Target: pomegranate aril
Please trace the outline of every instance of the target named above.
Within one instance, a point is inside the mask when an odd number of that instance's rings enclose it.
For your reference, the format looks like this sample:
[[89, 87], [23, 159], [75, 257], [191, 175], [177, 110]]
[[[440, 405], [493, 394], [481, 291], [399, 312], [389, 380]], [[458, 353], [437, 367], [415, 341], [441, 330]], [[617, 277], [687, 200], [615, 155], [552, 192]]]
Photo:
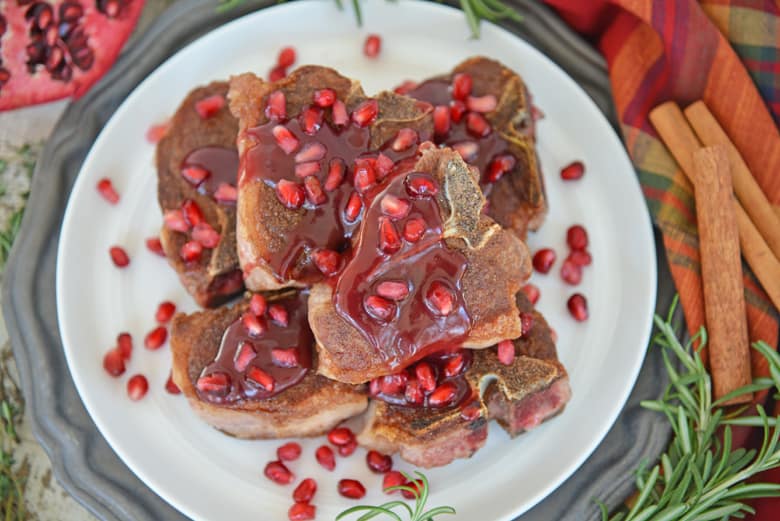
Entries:
[[158, 143], [167, 133], [170, 127], [170, 122], [166, 122], [159, 124], [151, 125], [147, 130], [145, 135], [146, 139], [149, 143], [154, 144]]
[[203, 250], [203, 246], [199, 242], [195, 241], [188, 241], [181, 247], [180, 252], [180, 258], [186, 262], [194, 262], [200, 259]]
[[217, 394], [226, 394], [230, 386], [230, 381], [228, 375], [224, 373], [218, 372], [208, 375], [199, 377], [196, 383], [196, 388], [202, 392]]
[[451, 123], [450, 116], [450, 112], [448, 107], [444, 105], [435, 106], [433, 113], [434, 131], [437, 136], [444, 136], [449, 132]]
[[497, 108], [497, 99], [493, 94], [479, 97], [469, 96], [466, 99], [466, 105], [468, 110], [480, 113], [486, 113], [491, 112]]
[[169, 210], [164, 213], [164, 223], [165, 227], [173, 231], [185, 233], [189, 231], [190, 226], [184, 217], [184, 215], [181, 210]]
[[588, 237], [587, 232], [583, 226], [579, 225], [570, 226], [567, 231], [566, 241], [570, 248], [574, 250], [583, 250], [587, 248], [588, 244]]
[[399, 131], [391, 146], [394, 151], [400, 152], [408, 149], [417, 143], [419, 138], [417, 133], [414, 129], [408, 128], [404, 128]]
[[391, 301], [376, 295], [370, 295], [364, 301], [364, 308], [369, 315], [380, 322], [389, 322], [394, 317], [396, 309], [396, 305]]
[[336, 99], [336, 93], [333, 89], [328, 88], [324, 89], [314, 90], [313, 99], [314, 104], [323, 108], [330, 107], [335, 103]]
[[341, 126], [346, 125], [349, 121], [349, 116], [347, 112], [346, 106], [341, 100], [336, 100], [332, 107], [332, 118], [334, 125]]
[[204, 221], [195, 225], [192, 231], [192, 239], [205, 248], [213, 249], [219, 244], [221, 236], [211, 225]]
[[366, 37], [364, 42], [363, 51], [364, 55], [370, 58], [376, 58], [379, 54], [381, 50], [381, 37], [375, 34], [371, 34]]
[[394, 93], [405, 95], [416, 88], [418, 84], [411, 80], [404, 80], [400, 85], [396, 86], [393, 90]]
[[450, 116], [453, 123], [459, 123], [467, 112], [467, 108], [464, 102], [459, 100], [454, 100], [450, 102]]
[[373, 99], [370, 99], [363, 102], [355, 108], [352, 114], [352, 121], [360, 127], [364, 127], [370, 125], [378, 115], [379, 109], [377, 100]]
[[[312, 204], [316, 206], [320, 205], [326, 202], [327, 198], [322, 188], [322, 185], [317, 177], [310, 176], [304, 179], [304, 188], [307, 200]], [[319, 165], [317, 162], [317, 168], [319, 172]]]
[[309, 503], [313, 498], [317, 490], [317, 485], [315, 480], [311, 478], [306, 478], [297, 486], [293, 493], [293, 500], [299, 503]]
[[448, 316], [454, 310], [455, 302], [455, 297], [451, 290], [443, 283], [439, 281], [434, 281], [431, 285], [426, 294], [426, 302], [431, 310], [435, 313], [442, 316]]
[[296, 164], [295, 169], [295, 175], [300, 178], [304, 179], [309, 177], [314, 176], [320, 172], [321, 168], [321, 164], [317, 161], [313, 161], [309, 162]]
[[315, 457], [318, 463], [327, 470], [331, 471], [335, 469], [336, 464], [335, 455], [332, 449], [325, 445], [321, 445], [315, 452]]
[[276, 66], [269, 71], [269, 81], [274, 82], [278, 81], [286, 77], [287, 73], [285, 68], [280, 66]]
[[466, 125], [469, 133], [477, 137], [485, 137], [491, 133], [492, 129], [487, 120], [481, 114], [474, 112], [469, 112], [466, 117]]
[[479, 401], [476, 401], [461, 408], [461, 412], [460, 416], [464, 419], [471, 422], [476, 420], [482, 417], [482, 408], [479, 403]]
[[382, 199], [380, 203], [382, 213], [390, 217], [394, 220], [398, 220], [407, 216], [410, 210], [411, 206], [407, 200], [399, 198], [391, 194], [387, 194]]
[[384, 281], [376, 286], [376, 293], [380, 296], [390, 300], [399, 301], [406, 297], [409, 293], [409, 289], [407, 283], [399, 281]]
[[443, 373], [445, 377], [451, 377], [459, 375], [462, 372], [465, 365], [465, 361], [462, 354], [456, 354], [449, 359], [443, 368]]
[[473, 82], [471, 76], [465, 73], [456, 73], [453, 79], [451, 90], [452, 97], [457, 100], [465, 100], [471, 94]]
[[479, 152], [479, 146], [476, 142], [472, 141], [462, 141], [452, 145], [452, 147], [461, 157], [464, 161], [468, 162], [473, 161], [476, 159]]
[[204, 215], [199, 205], [193, 199], [188, 199], [183, 202], [181, 207], [184, 218], [190, 226], [194, 226], [205, 221]]
[[294, 64], [296, 59], [296, 50], [292, 47], [288, 46], [281, 49], [278, 55], [277, 60], [277, 65], [284, 68], [287, 68]]
[[315, 106], [311, 106], [303, 110], [300, 116], [301, 126], [304, 132], [309, 135], [314, 135], [319, 131], [322, 125], [323, 112], [321, 108]]
[[391, 158], [383, 153], [379, 153], [376, 159], [375, 167], [377, 176], [380, 180], [384, 179], [391, 171], [395, 164]]
[[182, 393], [180, 389], [173, 380], [172, 374], [170, 372], [165, 384], [165, 389], [167, 393], [174, 395], [178, 395]]
[[181, 169], [181, 175], [192, 185], [197, 187], [210, 176], [210, 172], [202, 167], [196, 166], [188, 166]]
[[[288, 442], [281, 446], [277, 450], [277, 456], [280, 461], [292, 461], [296, 460], [300, 457], [302, 450], [301, 445], [296, 442]], [[299, 500], [301, 501], [305, 501], [307, 500]], [[296, 501], [299, 501], [297, 498]]]
[[421, 173], [411, 173], [406, 176], [405, 183], [407, 193], [412, 196], [421, 197], [430, 197], [435, 196], [438, 192], [438, 186], [435, 180], [430, 175]]
[[585, 250], [573, 250], [566, 259], [580, 266], [589, 266], [592, 262], [592, 258], [589, 252]]
[[113, 186], [112, 181], [108, 178], [102, 178], [97, 184], [97, 189], [101, 196], [107, 201], [112, 204], [116, 204], [119, 200], [119, 196]]
[[263, 321], [257, 316], [250, 312], [242, 314], [242, 323], [244, 327], [248, 332], [250, 336], [254, 337], [258, 337], [263, 335], [267, 329]]
[[361, 193], [365, 192], [376, 184], [376, 173], [374, 168], [371, 164], [362, 162], [363, 163], [356, 164], [353, 183], [356, 190]]
[[550, 248], [542, 248], [533, 255], [532, 262], [534, 269], [540, 273], [546, 274], [550, 271], [556, 259], [556, 255], [554, 250]]
[[428, 404], [433, 407], [444, 407], [452, 404], [457, 392], [457, 389], [454, 383], [450, 382], [444, 382], [435, 389], [428, 397]]
[[391, 471], [386, 473], [383, 479], [383, 491], [388, 494], [392, 494], [397, 492], [397, 490], [388, 490], [389, 488], [403, 485], [406, 483], [406, 479], [401, 472], [397, 471]]
[[346, 170], [344, 161], [339, 158], [334, 158], [330, 160], [328, 168], [328, 174], [326, 178], [324, 186], [325, 190], [329, 192], [334, 190], [340, 186], [345, 176], [345, 172]]
[[567, 258], [562, 264], [560, 273], [561, 277], [567, 284], [574, 285], [578, 285], [582, 279], [582, 266], [572, 261], [571, 259]]
[[146, 377], [140, 374], [136, 374], [129, 379], [127, 383], [127, 392], [130, 399], [134, 401], [140, 400], [147, 394], [149, 386]]
[[385, 455], [373, 450], [369, 450], [366, 456], [366, 461], [370, 470], [376, 473], [383, 474], [390, 471], [392, 468], [393, 462], [391, 456]]
[[145, 243], [148, 250], [162, 257], [165, 257], [165, 253], [161, 242], [159, 237], [150, 237], [145, 240]]
[[401, 394], [407, 385], [409, 380], [407, 375], [404, 371], [396, 374], [382, 376], [378, 379], [380, 391], [385, 394], [391, 395], [396, 394]]
[[158, 323], [163, 324], [167, 323], [173, 316], [176, 310], [176, 306], [173, 302], [167, 301], [163, 301], [159, 305], [155, 315], [155, 318]]
[[521, 289], [524, 293], [532, 305], [535, 305], [538, 301], [540, 297], [540, 292], [539, 288], [535, 285], [531, 283], [524, 285]]
[[285, 485], [290, 484], [294, 479], [294, 474], [280, 461], [271, 461], [265, 466], [264, 471], [265, 476], [276, 484]]
[[286, 97], [283, 91], [274, 91], [269, 95], [266, 106], [265, 113], [268, 118], [273, 121], [281, 121], [286, 119]]
[[109, 249], [110, 256], [113, 262], [116, 266], [121, 268], [125, 267], [130, 264], [130, 259], [128, 255], [122, 247], [114, 246]]
[[288, 511], [288, 521], [310, 521], [315, 519], [316, 515], [316, 507], [307, 503], [301, 502], [296, 502]]
[[325, 155], [327, 151], [325, 146], [318, 142], [312, 142], [305, 144], [301, 151], [296, 154], [295, 159], [295, 163], [304, 163], [321, 160]]
[[320, 272], [327, 276], [331, 276], [337, 273], [341, 265], [341, 256], [339, 253], [329, 249], [319, 249], [312, 253], [312, 260]]
[[436, 376], [431, 365], [424, 361], [420, 361], [415, 367], [415, 375], [423, 390], [427, 392], [432, 392], [436, 387]]
[[566, 166], [561, 170], [560, 175], [563, 180], [576, 180], [582, 178], [584, 174], [584, 164], [580, 161], [575, 161]]
[[362, 202], [357, 192], [352, 192], [349, 198], [344, 212], [346, 221], [351, 223], [356, 221], [362, 209]]
[[122, 356], [123, 360], [130, 360], [132, 353], [133, 346], [132, 343], [132, 337], [128, 332], [123, 332], [118, 335], [117, 340], [117, 348]]
[[341, 479], [338, 484], [338, 492], [344, 497], [351, 499], [360, 499], [364, 497], [366, 492], [365, 488], [359, 481], [352, 479]]
[[165, 342], [167, 338], [167, 329], [163, 326], [158, 326], [146, 335], [144, 342], [145, 347], [150, 350], [155, 350], [160, 348]]
[[529, 334], [533, 326], [534, 322], [534, 317], [532, 313], [524, 312], [520, 312], [521, 328], [521, 336], [525, 337]]
[[423, 390], [422, 385], [418, 380], [414, 379], [409, 381], [404, 391], [404, 397], [406, 401], [410, 404], [417, 405], [422, 405], [425, 395]]
[[402, 494], [405, 498], [410, 500], [415, 499], [419, 496], [423, 487], [423, 482], [419, 479], [404, 483], [404, 486], [409, 487], [415, 491], [416, 491], [416, 494], [411, 491], [407, 490], [401, 490]]
[[403, 236], [405, 240], [412, 243], [417, 242], [425, 232], [425, 221], [420, 218], [411, 218], [404, 224]]
[[195, 109], [202, 119], [207, 119], [212, 117], [218, 113], [225, 105], [225, 99], [222, 95], [216, 94], [195, 102]]
[[500, 362], [505, 365], [509, 366], [514, 362], [515, 356], [515, 348], [514, 343], [510, 340], [506, 339], [499, 342], [497, 346], [497, 356]]
[[349, 443], [355, 439], [355, 435], [349, 428], [345, 427], [338, 427], [331, 429], [327, 435], [329, 442], [337, 446], [345, 445]]
[[485, 174], [485, 180], [488, 182], [495, 183], [506, 173], [513, 169], [516, 164], [516, 160], [514, 156], [510, 154], [501, 154], [493, 159], [488, 166], [487, 171]]
[[272, 129], [272, 133], [279, 147], [288, 155], [295, 151], [299, 145], [299, 141], [288, 128], [282, 125], [277, 125]]
[[249, 309], [255, 316], [259, 317], [265, 314], [267, 310], [267, 302], [264, 296], [260, 294], [253, 294], [250, 300]]
[[213, 196], [215, 200], [221, 203], [235, 203], [237, 200], [237, 188], [234, 186], [224, 182], [223, 182], [218, 185], [217, 189], [214, 193]]
[[380, 217], [379, 222], [379, 247], [381, 251], [390, 254], [397, 252], [401, 246], [401, 239], [391, 219], [384, 217]]
[[107, 373], [113, 377], [117, 377], [121, 375], [125, 372], [125, 359], [119, 348], [110, 349], [104, 356], [103, 361], [103, 366]]
[[247, 342], [241, 342], [236, 352], [234, 359], [234, 367], [239, 372], [244, 372], [252, 361], [256, 358], [257, 354], [255, 350], [251, 344]]
[[571, 315], [578, 321], [585, 321], [588, 317], [587, 299], [581, 294], [575, 292], [567, 301], [567, 307]]
[[281, 367], [296, 367], [300, 365], [298, 355], [297, 349], [295, 347], [283, 349], [280, 348], [272, 349], [271, 354], [271, 358], [274, 365]]
[[305, 193], [304, 189], [301, 185], [285, 179], [282, 179], [278, 181], [276, 188], [276, 194], [279, 201], [286, 207], [292, 209], [297, 209], [301, 207], [305, 198]]
[[279, 304], [274, 304], [269, 307], [268, 314], [271, 319], [277, 324], [282, 327], [287, 327], [289, 322], [289, 317], [287, 309], [283, 305]]
[[246, 374], [247, 380], [251, 381], [260, 386], [268, 392], [272, 392], [275, 387], [275, 380], [273, 376], [258, 367], [254, 366], [249, 368]]

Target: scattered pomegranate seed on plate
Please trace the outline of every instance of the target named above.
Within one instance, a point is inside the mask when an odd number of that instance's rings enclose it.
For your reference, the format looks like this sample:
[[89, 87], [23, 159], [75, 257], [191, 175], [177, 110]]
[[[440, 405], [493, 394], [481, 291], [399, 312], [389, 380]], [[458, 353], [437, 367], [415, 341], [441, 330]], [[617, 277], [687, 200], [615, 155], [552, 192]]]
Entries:
[[350, 479], [343, 479], [338, 482], [338, 492], [344, 497], [351, 499], [360, 499], [364, 497], [366, 492], [365, 488], [358, 480]]
[[291, 483], [294, 479], [294, 474], [280, 461], [271, 461], [265, 466], [264, 471], [265, 476], [272, 481], [280, 485], [286, 485]]
[[583, 177], [585, 168], [583, 163], [580, 161], [574, 161], [568, 165], [563, 168], [560, 173], [562, 180], [577, 180]]
[[576, 224], [578, 225], [573, 225], [567, 229], [567, 233], [566, 237], [567, 243], [572, 250], [583, 250], [587, 248], [588, 244], [588, 233], [582, 225]]
[[270, 70], [269, 75], [269, 81], [272, 82], [278, 81], [286, 77], [287, 73], [285, 68], [277, 66]]
[[337, 450], [340, 456], [347, 457], [353, 454], [356, 450], [358, 446], [357, 442], [354, 438], [353, 440], [346, 444], [337, 447]]
[[281, 49], [278, 55], [277, 60], [277, 64], [278, 66], [286, 69], [294, 64], [296, 60], [296, 52], [294, 48], [290, 46], [288, 46]]
[[277, 450], [277, 455], [280, 461], [292, 461], [296, 460], [301, 456], [302, 448], [300, 444], [296, 442], [288, 442], [281, 446]]
[[580, 266], [589, 266], [592, 262], [592, 258], [589, 252], [585, 250], [573, 250], [566, 259]]
[[288, 510], [288, 517], [289, 521], [310, 521], [315, 519], [316, 515], [316, 507], [307, 503], [297, 502]]
[[370, 34], [365, 38], [363, 49], [364, 55], [370, 58], [376, 58], [380, 54], [381, 50], [381, 43], [382, 41], [380, 36], [375, 34]]
[[[422, 480], [418, 479], [412, 481], [404, 483], [404, 485], [413, 489], [419, 494], [422, 490], [423, 486]], [[415, 499], [417, 496], [410, 491], [406, 490], [402, 490], [402, 495], [407, 499]]]
[[149, 143], [154, 144], [158, 143], [167, 133], [170, 127], [170, 120], [162, 123], [158, 124], [151, 125], [147, 130], [145, 135], [146, 139]]
[[107, 373], [112, 376], [115, 377], [121, 376], [125, 371], [125, 360], [119, 348], [110, 349], [104, 356], [103, 361], [103, 366]]
[[345, 445], [351, 442], [355, 437], [353, 432], [349, 428], [343, 427], [336, 427], [330, 431], [327, 435], [328, 440], [334, 445], [338, 446]]
[[529, 283], [524, 285], [521, 289], [525, 294], [529, 301], [534, 305], [539, 301], [540, 295], [540, 291], [538, 287], [533, 284]]
[[561, 277], [567, 284], [574, 285], [578, 285], [582, 279], [582, 266], [574, 262], [571, 258], [567, 258], [563, 263], [560, 271]]
[[132, 336], [126, 332], [121, 332], [117, 337], [117, 346], [124, 360], [128, 360], [131, 358], [133, 345], [132, 344]]
[[366, 461], [369, 468], [372, 472], [383, 474], [388, 472], [392, 469], [393, 461], [391, 457], [389, 456], [373, 450], [368, 450], [366, 457]]
[[107, 201], [112, 204], [117, 204], [120, 198], [118, 194], [113, 186], [112, 181], [108, 178], [101, 178], [97, 184], [97, 189], [101, 196]]
[[397, 490], [388, 491], [387, 489], [393, 487], [404, 485], [406, 483], [406, 479], [401, 472], [397, 471], [390, 471], [386, 473], [383, 479], [383, 486], [382, 484], [383, 491], [388, 494], [392, 494], [398, 492]]
[[334, 470], [336, 464], [335, 455], [333, 451], [330, 447], [326, 445], [321, 445], [315, 452], [315, 457], [319, 464], [326, 469], [330, 471]]
[[166, 256], [161, 242], [159, 237], [150, 237], [145, 240], [145, 243], [148, 250], [162, 257]]
[[556, 252], [550, 248], [542, 248], [533, 255], [532, 262], [534, 269], [538, 272], [544, 274], [548, 273], [552, 267], [556, 259]]
[[167, 323], [173, 316], [176, 310], [176, 306], [173, 302], [167, 301], [163, 301], [159, 305], [155, 315], [155, 319], [156, 319], [158, 323], [163, 324]]
[[140, 374], [136, 374], [129, 379], [127, 383], [127, 392], [130, 399], [134, 401], [139, 401], [147, 394], [149, 386], [146, 377]]
[[311, 478], [306, 478], [297, 486], [293, 493], [293, 499], [298, 503], [309, 503], [313, 498], [317, 490], [317, 484], [315, 480]]
[[574, 293], [567, 301], [567, 307], [570, 313], [576, 320], [581, 322], [586, 320], [589, 316], [586, 297], [579, 293]]
[[167, 380], [165, 385], [165, 389], [168, 393], [173, 395], [177, 395], [181, 394], [181, 391], [174, 381], [173, 382], [172, 373], [170, 373]]
[[167, 329], [163, 326], [158, 326], [146, 335], [144, 342], [145, 347], [150, 350], [155, 350], [160, 348], [165, 342], [167, 338]]
[[116, 246], [112, 246], [109, 250], [110, 256], [114, 264], [118, 267], [123, 268], [130, 264], [130, 259], [126, 251], [122, 247]]

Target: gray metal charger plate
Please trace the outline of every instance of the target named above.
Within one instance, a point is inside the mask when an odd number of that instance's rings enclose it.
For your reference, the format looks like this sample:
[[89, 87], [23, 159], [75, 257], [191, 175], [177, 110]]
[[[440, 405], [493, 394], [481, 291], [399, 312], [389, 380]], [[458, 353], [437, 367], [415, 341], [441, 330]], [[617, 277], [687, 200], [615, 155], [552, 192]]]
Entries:
[[[249, 0], [228, 12], [216, 13], [214, 0], [178, 0], [131, 43], [112, 69], [86, 97], [70, 105], [59, 121], [38, 162], [27, 209], [5, 273], [3, 292], [4, 312], [27, 403], [32, 410], [32, 429], [51, 459], [55, 474], [66, 490], [102, 520], [140, 521], [145, 520], [164, 521], [186, 519], [145, 485], [119, 459], [99, 433], [78, 396], [65, 361], [58, 330], [55, 297], [55, 265], [60, 226], [71, 189], [83, 161], [100, 130], [129, 93], [160, 64], [186, 44], [231, 19], [277, 2], [270, 0]], [[670, 430], [662, 416], [642, 409], [638, 401], [660, 396], [667, 381], [657, 349], [649, 352], [631, 396], [609, 434], [582, 467], [552, 494], [517, 521], [576, 520], [596, 519], [599, 513], [593, 498], [601, 498], [611, 509], [622, 502], [633, 486], [633, 470], [641, 459], [655, 459], [666, 443]], [[507, 0], [524, 14], [523, 22], [501, 24], [539, 49], [570, 74], [590, 95], [615, 127], [616, 124], [604, 59], [546, 7], [530, 0]], [[658, 239], [659, 267], [658, 311], [667, 309], [674, 291]]]

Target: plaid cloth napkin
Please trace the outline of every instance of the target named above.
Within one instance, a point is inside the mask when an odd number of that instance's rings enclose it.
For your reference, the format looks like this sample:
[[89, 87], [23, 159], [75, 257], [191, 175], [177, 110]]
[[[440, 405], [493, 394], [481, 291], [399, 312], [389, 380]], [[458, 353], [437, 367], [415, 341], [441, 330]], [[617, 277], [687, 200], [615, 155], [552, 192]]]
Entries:
[[[702, 98], [740, 151], [767, 197], [774, 205], [780, 205], [780, 138], [777, 127], [780, 122], [780, 3], [770, 0], [706, 0], [699, 3], [692, 0], [545, 0], [573, 27], [596, 44], [607, 60], [614, 99], [625, 144], [633, 162], [655, 225], [661, 230], [669, 264], [691, 334], [704, 324], [703, 294], [692, 188], [662, 143], [647, 117], [649, 111], [663, 101], [674, 100], [682, 107]], [[743, 264], [749, 330], [751, 341], [762, 339], [776, 348], [778, 340], [778, 315], [748, 267]], [[780, 499], [758, 501], [755, 520], [767, 521], [780, 519]], [[753, 376], [767, 375], [768, 369], [762, 357], [753, 352]], [[762, 478], [780, 483], [780, 470]]]

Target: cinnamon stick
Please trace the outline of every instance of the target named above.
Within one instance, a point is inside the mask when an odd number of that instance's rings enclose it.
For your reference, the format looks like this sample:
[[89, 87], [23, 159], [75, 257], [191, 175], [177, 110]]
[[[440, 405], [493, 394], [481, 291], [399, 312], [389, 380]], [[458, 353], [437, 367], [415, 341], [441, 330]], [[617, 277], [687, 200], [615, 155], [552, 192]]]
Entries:
[[767, 244], [754, 225], [745, 211], [741, 206], [736, 205], [736, 214], [739, 231], [740, 242], [743, 256], [760, 282], [776, 309], [780, 310], [780, 261], [775, 257]]
[[734, 191], [739, 201], [774, 254], [776, 258], [780, 259], [780, 219], [760, 187], [756, 181], [738, 150], [703, 101], [698, 101], [685, 108], [684, 113], [698, 137], [705, 146], [719, 145], [724, 146], [729, 160]]
[[[751, 374], [748, 331], [743, 287], [739, 237], [733, 201], [733, 190], [729, 168], [729, 157], [725, 147], [720, 145], [698, 149], [693, 155], [694, 183], [705, 310], [708, 334], [708, 345], [714, 396], [718, 399], [752, 381]], [[750, 402], [753, 394], [748, 393], [729, 400], [728, 404]]]

